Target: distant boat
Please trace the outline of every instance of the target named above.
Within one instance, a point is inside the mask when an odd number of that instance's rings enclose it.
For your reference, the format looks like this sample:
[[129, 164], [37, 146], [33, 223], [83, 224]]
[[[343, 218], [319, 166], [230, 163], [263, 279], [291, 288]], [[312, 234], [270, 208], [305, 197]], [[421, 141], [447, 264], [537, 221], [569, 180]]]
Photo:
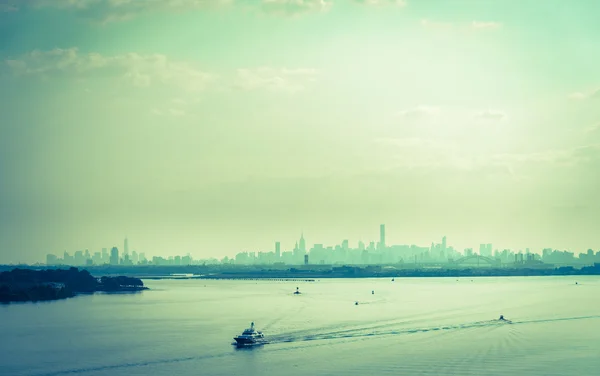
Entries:
[[234, 337], [237, 345], [247, 345], [260, 344], [265, 343], [264, 336], [262, 332], [255, 330], [253, 321], [250, 328], [244, 330], [242, 334], [238, 336]]
[[299, 292], [299, 287], [297, 287], [295, 292], [293, 293], [296, 294], [301, 294], [300, 290]]
[[357, 300], [355, 303], [355, 305], [358, 305], [359, 304]]
[[396, 281], [394, 280], [396, 279], [392, 278], [392, 282]]
[[372, 290], [372, 294], [374, 294], [374, 290]]

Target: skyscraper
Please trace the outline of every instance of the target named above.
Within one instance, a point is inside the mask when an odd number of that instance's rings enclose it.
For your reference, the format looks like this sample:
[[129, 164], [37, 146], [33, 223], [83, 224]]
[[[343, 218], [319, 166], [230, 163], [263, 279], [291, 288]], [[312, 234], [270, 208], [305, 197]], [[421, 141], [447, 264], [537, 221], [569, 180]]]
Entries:
[[386, 247], [385, 238], [385, 224], [381, 224], [380, 227], [380, 238], [379, 245], [380, 249], [384, 249]]
[[479, 252], [481, 256], [490, 257], [492, 257], [492, 245], [490, 244], [480, 244], [480, 252]]
[[306, 252], [306, 249], [305, 240], [302, 232], [299, 242], [299, 250], [302, 252]]
[[110, 264], [113, 265], [119, 265], [119, 252], [117, 247], [113, 247], [111, 250], [110, 259]]
[[123, 251], [124, 249], [124, 255], [128, 255], [128, 241], [127, 237], [125, 237], [124, 242], [124, 246]]
[[443, 236], [442, 241], [442, 251], [446, 252], [445, 251], [447, 246], [446, 241], [446, 236]]
[[275, 258], [279, 260], [281, 256], [280, 244], [279, 240], [278, 242], [275, 242]]

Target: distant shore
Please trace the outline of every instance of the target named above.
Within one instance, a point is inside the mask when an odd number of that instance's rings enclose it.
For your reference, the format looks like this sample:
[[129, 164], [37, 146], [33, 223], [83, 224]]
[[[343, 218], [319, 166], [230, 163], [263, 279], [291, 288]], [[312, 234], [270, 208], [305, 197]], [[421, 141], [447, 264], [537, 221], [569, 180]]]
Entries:
[[29, 302], [50, 301], [70, 298], [80, 294], [86, 294], [98, 292], [116, 293], [121, 292], [134, 292], [148, 289], [139, 278], [121, 276], [113, 277], [104, 276], [99, 278], [93, 276], [86, 270], [80, 270], [76, 268], [39, 270], [15, 268], [9, 271], [0, 272], [0, 303]]
[[[284, 281], [313, 281], [317, 279], [340, 278], [377, 278], [454, 277], [507, 277], [600, 275], [600, 263], [592, 266], [586, 266], [578, 268], [570, 266], [554, 267], [545, 265], [495, 268], [489, 267], [458, 268], [454, 267], [416, 267], [412, 268], [401, 265], [365, 266], [310, 265], [296, 266], [274, 265], [205, 265], [171, 266], [145, 265], [141, 266], [92, 266], [85, 268], [95, 275], [111, 277], [125, 274], [140, 279], [261, 279]], [[29, 266], [28, 268], [40, 270], [53, 267]], [[8, 267], [0, 265], [0, 271]]]

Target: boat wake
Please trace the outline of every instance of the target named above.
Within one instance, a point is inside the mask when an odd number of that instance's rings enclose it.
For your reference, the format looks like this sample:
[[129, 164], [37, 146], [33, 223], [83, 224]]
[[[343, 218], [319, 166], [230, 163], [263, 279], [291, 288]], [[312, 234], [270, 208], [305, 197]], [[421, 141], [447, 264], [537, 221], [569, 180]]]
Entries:
[[[236, 347], [240, 349], [250, 349], [266, 345], [275, 344], [296, 343], [342, 339], [358, 340], [376, 337], [433, 332], [446, 332], [479, 328], [489, 328], [520, 325], [547, 323], [565, 321], [588, 320], [600, 319], [600, 315], [586, 316], [553, 318], [512, 321], [490, 320], [459, 324], [414, 328], [392, 329], [384, 329], [385, 325], [366, 328], [343, 329], [313, 334], [308, 330], [292, 333], [267, 336], [264, 341]], [[35, 374], [37, 376], [57, 376], [75, 374], [90, 373], [131, 368], [136, 368], [174, 363], [185, 362], [213, 358], [230, 357], [232, 353], [221, 353], [223, 354], [203, 355], [162, 359], [155, 359], [136, 362], [93, 366], [69, 369]], [[289, 348], [285, 347], [277, 350], [285, 350]]]
[[498, 327], [508, 325], [518, 325], [542, 323], [548, 323], [556, 321], [565, 321], [595, 319], [599, 319], [600, 316], [583, 316], [579, 317], [559, 318], [516, 321], [498, 319], [450, 325], [414, 328], [385, 329], [367, 328], [358, 328], [334, 331], [312, 334], [308, 331], [303, 331], [294, 333], [269, 336], [269, 344], [297, 342], [343, 339], [377, 337], [385, 336], [402, 335], [440, 331], [452, 331], [490, 327]]

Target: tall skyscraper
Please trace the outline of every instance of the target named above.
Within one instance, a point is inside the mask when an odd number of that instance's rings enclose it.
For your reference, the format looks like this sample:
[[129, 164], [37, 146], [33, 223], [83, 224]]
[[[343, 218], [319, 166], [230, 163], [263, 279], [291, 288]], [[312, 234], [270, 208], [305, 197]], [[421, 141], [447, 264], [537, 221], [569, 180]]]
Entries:
[[127, 237], [125, 237], [124, 242], [124, 246], [123, 251], [124, 249], [124, 255], [128, 255], [128, 241]]
[[385, 238], [385, 224], [381, 224], [380, 227], [380, 238], [379, 245], [380, 249], [384, 249], [386, 247]]
[[119, 254], [118, 249], [117, 247], [113, 247], [111, 250], [110, 259], [110, 265], [119, 265]]
[[280, 244], [279, 240], [278, 242], [275, 242], [275, 258], [279, 260], [281, 256]]
[[302, 232], [299, 242], [299, 250], [302, 252], [306, 252], [306, 247], [305, 240]]
[[442, 251], [445, 251], [447, 248], [446, 240], [446, 236], [443, 236], [442, 241]]

